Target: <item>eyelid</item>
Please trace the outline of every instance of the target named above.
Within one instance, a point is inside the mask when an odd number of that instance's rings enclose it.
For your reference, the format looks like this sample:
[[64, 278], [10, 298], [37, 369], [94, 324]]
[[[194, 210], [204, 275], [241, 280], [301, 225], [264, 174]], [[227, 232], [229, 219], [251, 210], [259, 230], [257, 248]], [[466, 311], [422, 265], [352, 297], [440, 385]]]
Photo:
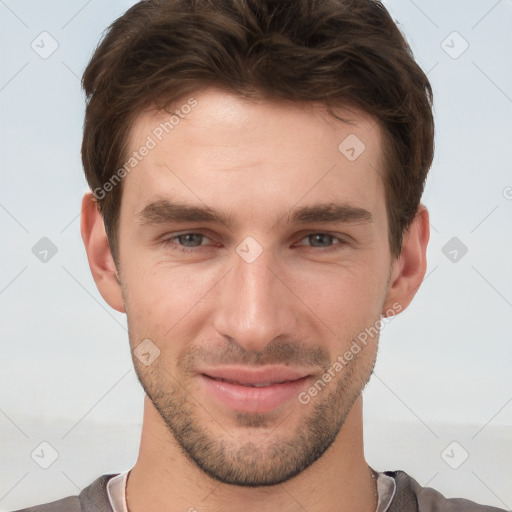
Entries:
[[213, 239], [211, 232], [211, 230], [205, 229], [189, 229], [187, 230], [167, 232], [163, 234], [160, 238], [162, 240], [169, 240], [180, 236], [189, 235], [200, 235], [211, 240]]

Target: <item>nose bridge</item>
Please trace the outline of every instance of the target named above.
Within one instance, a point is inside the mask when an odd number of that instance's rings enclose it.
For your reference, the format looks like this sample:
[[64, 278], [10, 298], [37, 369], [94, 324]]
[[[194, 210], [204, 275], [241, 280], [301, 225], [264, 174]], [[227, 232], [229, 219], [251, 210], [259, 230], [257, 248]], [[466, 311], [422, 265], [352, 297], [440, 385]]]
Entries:
[[291, 332], [294, 328], [296, 316], [293, 309], [294, 305], [290, 293], [281, 281], [276, 275], [278, 266], [270, 251], [264, 251], [256, 247], [250, 239], [247, 244], [241, 243], [232, 259], [232, 270], [221, 284], [215, 314], [215, 328], [220, 335], [227, 336], [231, 338], [247, 350], [261, 350], [276, 337]]

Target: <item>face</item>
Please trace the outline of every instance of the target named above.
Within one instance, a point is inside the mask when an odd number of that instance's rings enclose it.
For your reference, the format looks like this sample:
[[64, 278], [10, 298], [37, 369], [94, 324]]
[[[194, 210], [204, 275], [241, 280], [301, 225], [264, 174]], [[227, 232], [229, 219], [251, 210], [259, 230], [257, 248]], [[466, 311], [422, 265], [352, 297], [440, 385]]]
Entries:
[[369, 116], [355, 110], [339, 112], [350, 124], [332, 118], [322, 106], [248, 101], [220, 90], [207, 89], [175, 106], [182, 115], [172, 128], [165, 124], [171, 114], [147, 112], [138, 118], [131, 131], [130, 150], [139, 152], [137, 163], [124, 179], [119, 231], [119, 270], [134, 362], [140, 383], [184, 453], [207, 474], [226, 483], [254, 486], [278, 484], [298, 474], [320, 457], [333, 442], [371, 374], [375, 360], [378, 336], [371, 337], [342, 369], [336, 365], [365, 329], [374, 327], [385, 310], [393, 261], [390, 255], [382, 173], [381, 130]]

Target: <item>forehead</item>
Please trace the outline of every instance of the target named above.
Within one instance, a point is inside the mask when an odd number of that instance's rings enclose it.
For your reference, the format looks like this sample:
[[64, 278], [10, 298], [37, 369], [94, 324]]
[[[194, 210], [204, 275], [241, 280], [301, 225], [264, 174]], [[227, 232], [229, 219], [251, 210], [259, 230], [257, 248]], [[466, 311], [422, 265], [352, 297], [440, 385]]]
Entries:
[[335, 113], [345, 121], [332, 117], [325, 106], [311, 103], [290, 103], [260, 100], [252, 101], [222, 90], [210, 88], [182, 98], [166, 111], [146, 111], [137, 117], [130, 132], [128, 158], [136, 159], [135, 165], [125, 178], [123, 200], [132, 211], [163, 197], [193, 204], [224, 205], [232, 211], [264, 215], [272, 208], [286, 209], [298, 203], [342, 200], [360, 207], [378, 207], [384, 198], [381, 176], [384, 170], [381, 128], [370, 115], [355, 109], [339, 108]]

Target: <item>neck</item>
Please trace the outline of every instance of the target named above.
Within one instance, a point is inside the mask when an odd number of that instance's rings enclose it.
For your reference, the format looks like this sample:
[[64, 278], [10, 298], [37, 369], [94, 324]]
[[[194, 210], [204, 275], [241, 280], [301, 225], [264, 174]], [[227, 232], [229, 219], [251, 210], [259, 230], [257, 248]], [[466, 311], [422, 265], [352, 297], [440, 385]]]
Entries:
[[186, 457], [151, 402], [146, 395], [144, 405], [144, 415], [140, 449], [136, 464], [130, 471], [127, 486], [127, 501], [129, 512], [167, 512], [212, 510], [258, 512], [280, 510], [287, 512], [342, 512], [374, 512], [377, 506], [376, 485], [369, 468], [364, 458], [362, 428], [362, 398], [357, 399], [335, 441], [322, 457], [301, 473], [288, 481], [278, 485], [252, 488], [230, 485], [218, 482], [203, 472]]

